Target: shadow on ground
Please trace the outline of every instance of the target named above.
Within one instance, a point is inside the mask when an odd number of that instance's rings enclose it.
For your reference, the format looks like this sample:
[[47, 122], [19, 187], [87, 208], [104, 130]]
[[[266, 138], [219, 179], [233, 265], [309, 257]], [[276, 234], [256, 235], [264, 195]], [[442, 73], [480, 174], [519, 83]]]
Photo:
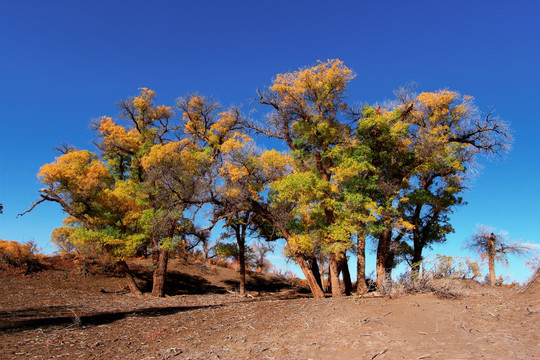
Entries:
[[[118, 312], [104, 312], [82, 315], [77, 315], [78, 308], [63, 306], [55, 306], [23, 309], [11, 312], [0, 312], [0, 331], [19, 331], [57, 326], [64, 326], [83, 327], [107, 324], [129, 317], [153, 317], [169, 315], [181, 312], [205, 308], [218, 307], [222, 305], [208, 305], [206, 306], [188, 306], [166, 307], [152, 307], [140, 309], [132, 311]], [[16, 319], [8, 319], [11, 317], [16, 317]], [[38, 313], [41, 317], [35, 317]]]
[[[269, 278], [264, 276], [257, 273], [251, 273], [249, 277], [246, 278], [246, 288], [248, 291], [269, 292], [277, 292], [290, 289], [292, 288], [291, 285], [278, 278]], [[239, 289], [239, 281], [233, 280], [225, 280], [224, 283], [235, 289]]]
[[[213, 293], [216, 294], [221, 294], [226, 293], [226, 288], [214, 285], [204, 278], [200, 276], [187, 274], [175, 271], [169, 271], [166, 278], [165, 291], [166, 295], [172, 296], [177, 295], [185, 295], [189, 294], [196, 295]], [[138, 272], [136, 275], [138, 279], [142, 280], [143, 283], [141, 289], [144, 292], [152, 292], [152, 274], [147, 272]]]
[[[168, 270], [165, 288], [165, 292], [167, 296], [182, 295], [221, 294], [228, 292], [226, 290], [235, 290], [239, 288], [239, 280], [222, 280], [223, 287], [211, 283], [202, 276], [188, 274], [173, 270]], [[290, 284], [276, 277], [271, 278], [257, 273], [250, 273], [246, 280], [246, 287], [248, 291], [269, 292], [277, 292], [293, 288]], [[136, 272], [137, 279], [141, 281], [141, 290], [144, 292], [152, 292], [152, 276], [151, 272], [140, 269]]]

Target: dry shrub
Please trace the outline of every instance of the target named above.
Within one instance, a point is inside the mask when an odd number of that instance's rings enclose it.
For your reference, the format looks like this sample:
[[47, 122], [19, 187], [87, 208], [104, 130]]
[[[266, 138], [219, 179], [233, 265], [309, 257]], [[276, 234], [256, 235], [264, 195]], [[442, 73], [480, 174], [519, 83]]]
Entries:
[[22, 244], [15, 241], [0, 240], [0, 268], [7, 269], [13, 268], [20, 269], [25, 268], [25, 274], [41, 270], [43, 266], [40, 262], [41, 255], [39, 255], [37, 246], [34, 242], [30, 241], [26, 244]]
[[291, 270], [285, 270], [281, 268], [279, 268], [279, 269], [274, 266], [273, 265], [270, 272], [276, 275], [280, 278], [280, 279], [293, 286], [302, 287], [308, 286], [307, 285], [307, 281], [303, 279], [299, 279], [295, 273]]
[[388, 277], [380, 290], [381, 293], [392, 297], [408, 294], [425, 293], [430, 293], [442, 298], [460, 298], [468, 294], [467, 287], [464, 281], [474, 281], [482, 276], [478, 263], [466, 257], [448, 256], [437, 254], [435, 258], [423, 261], [418, 267], [419, 272], [413, 272], [409, 271], [401, 275], [396, 282]]
[[540, 285], [540, 267], [538, 267], [534, 273], [530, 278], [519, 290], [519, 292], [526, 292], [530, 291], [531, 292], [536, 288], [537, 292]]
[[455, 299], [463, 297], [468, 293], [462, 279], [450, 276], [444, 277], [435, 276], [435, 273], [429, 272], [424, 272], [420, 277], [410, 272], [406, 272], [400, 276], [396, 282], [389, 277], [384, 283], [380, 292], [385, 295], [392, 297], [396, 297], [408, 294], [417, 294], [422, 293], [433, 294], [440, 298], [451, 299]]

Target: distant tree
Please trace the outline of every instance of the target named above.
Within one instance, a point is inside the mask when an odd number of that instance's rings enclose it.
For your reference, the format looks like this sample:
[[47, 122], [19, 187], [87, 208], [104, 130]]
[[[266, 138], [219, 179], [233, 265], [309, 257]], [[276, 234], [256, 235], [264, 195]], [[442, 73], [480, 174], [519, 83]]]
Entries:
[[261, 240], [257, 240], [251, 247], [253, 250], [255, 258], [255, 265], [256, 269], [260, 269], [261, 272], [268, 272], [272, 264], [266, 259], [266, 254], [270, 252], [274, 252], [275, 248], [275, 242], [274, 244]]
[[[246, 247], [246, 241], [249, 234], [253, 215], [251, 212], [247, 211], [248, 212], [238, 213], [226, 219], [225, 228], [228, 230], [222, 234], [222, 239], [234, 238], [237, 244], [233, 244], [235, 259], [239, 262], [240, 278], [240, 283], [239, 292], [243, 297], [246, 293], [246, 264], [247, 260], [246, 257], [249, 247]], [[218, 254], [220, 250], [222, 247], [218, 247]]]
[[240, 278], [240, 286], [239, 291], [241, 295], [245, 295], [245, 284], [247, 257], [252, 253], [252, 249], [246, 243], [249, 238], [262, 237], [270, 241], [275, 240], [273, 229], [262, 217], [255, 213], [251, 205], [251, 198], [258, 198], [258, 192], [262, 190], [270, 179], [261, 168], [272, 168], [271, 164], [259, 161], [261, 155], [259, 150], [251, 144], [245, 144], [248, 145], [226, 153], [219, 160], [219, 171], [215, 176], [220, 178], [221, 185], [208, 190], [212, 193], [211, 202], [214, 206], [214, 224], [223, 219], [226, 231], [222, 234], [221, 239], [233, 239], [237, 242], [234, 247], [235, 251], [235, 259], [239, 262]]
[[496, 283], [495, 266], [495, 261], [508, 262], [507, 255], [511, 254], [521, 256], [528, 254], [531, 250], [530, 248], [523, 244], [515, 242], [516, 243], [509, 243], [504, 233], [494, 234], [494, 229], [488, 226], [480, 225], [470, 239], [465, 243], [465, 247], [471, 249], [479, 254], [484, 258], [488, 258], [490, 286], [494, 286]]

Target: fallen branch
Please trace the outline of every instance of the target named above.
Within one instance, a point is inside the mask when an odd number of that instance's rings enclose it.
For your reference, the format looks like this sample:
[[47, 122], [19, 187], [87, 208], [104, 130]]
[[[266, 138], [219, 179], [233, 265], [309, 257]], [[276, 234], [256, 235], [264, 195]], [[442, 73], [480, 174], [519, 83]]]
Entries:
[[376, 357], [383, 354], [387, 352], [387, 350], [389, 349], [385, 348], [383, 350], [376, 354], [370, 359], [372, 360], [376, 358]]

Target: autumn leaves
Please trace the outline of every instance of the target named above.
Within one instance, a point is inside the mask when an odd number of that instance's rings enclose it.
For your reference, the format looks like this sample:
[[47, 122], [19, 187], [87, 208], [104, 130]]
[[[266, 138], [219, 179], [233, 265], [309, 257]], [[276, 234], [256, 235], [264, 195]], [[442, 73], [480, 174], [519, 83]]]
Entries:
[[[163, 295], [168, 255], [174, 248], [173, 244], [186, 236], [197, 236], [198, 209], [207, 204], [213, 207], [215, 220], [253, 214], [255, 227], [261, 237], [286, 239], [288, 255], [299, 263], [315, 297], [324, 297], [325, 284], [319, 268], [328, 260], [332, 294], [338, 296], [351, 291], [350, 285], [343, 289], [338, 277], [343, 273], [345, 285], [350, 284], [346, 259], [349, 251], [361, 249], [357, 256], [362, 257], [366, 236], [378, 243], [378, 277], [382, 277], [399, 259], [418, 260], [424, 247], [445, 239], [436, 231], [450, 232], [447, 215], [459, 203], [468, 165], [478, 153], [503, 151], [509, 139], [502, 123], [488, 117], [481, 122], [470, 98], [448, 91], [407, 95], [385, 107], [363, 106], [360, 110], [347, 103], [346, 89], [355, 74], [339, 60], [331, 60], [294, 72], [277, 75], [272, 85], [259, 94], [259, 102], [269, 109], [264, 125], [245, 119], [237, 108], [221, 109], [216, 103], [196, 94], [178, 100], [175, 108], [154, 105], [155, 92], [142, 88], [140, 95], [120, 102], [120, 123], [106, 116], [96, 122], [98, 154], [83, 150], [70, 150], [42, 168], [38, 176], [46, 187], [41, 190], [42, 201], [58, 202], [70, 217], [63, 229], [52, 234], [79, 246], [91, 244], [93, 249], [106, 252], [122, 262], [142, 247], [150, 249], [156, 265], [154, 295]], [[259, 150], [252, 140], [254, 133], [282, 140], [288, 151]]]

